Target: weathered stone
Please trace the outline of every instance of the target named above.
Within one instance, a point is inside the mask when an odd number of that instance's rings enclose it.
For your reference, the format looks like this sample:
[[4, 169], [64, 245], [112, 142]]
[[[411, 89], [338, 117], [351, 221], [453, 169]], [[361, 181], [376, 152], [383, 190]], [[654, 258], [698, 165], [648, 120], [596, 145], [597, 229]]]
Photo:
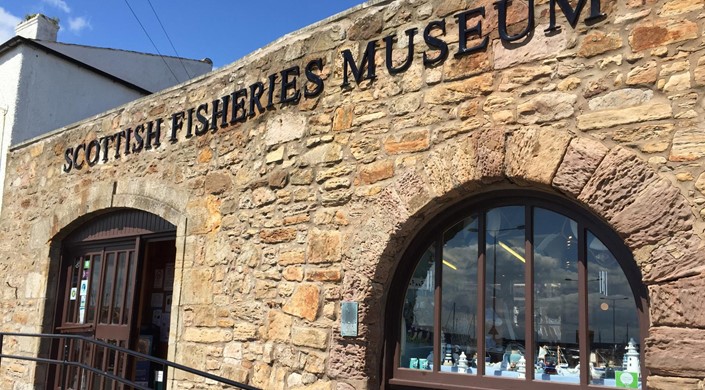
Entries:
[[325, 372], [325, 364], [327, 355], [319, 352], [314, 351], [310, 351], [307, 355], [305, 361], [304, 369], [309, 372], [316, 374], [321, 374]]
[[669, 156], [669, 161], [689, 161], [696, 160], [704, 156], [705, 156], [705, 148], [703, 148], [705, 141], [705, 131], [701, 128], [687, 128], [676, 131], [673, 138], [671, 152]]
[[291, 241], [296, 238], [296, 229], [292, 228], [277, 228], [273, 229], [267, 229], [260, 231], [259, 238], [265, 243], [271, 244]]
[[268, 180], [269, 187], [275, 189], [280, 189], [286, 187], [288, 180], [288, 172], [284, 170], [277, 170], [270, 174]]
[[507, 143], [506, 159], [505, 164], [507, 177], [524, 183], [531, 182], [545, 184], [550, 184], [552, 179], [570, 141], [571, 137], [568, 133], [560, 132], [550, 129], [538, 129], [528, 128], [512, 134]]
[[503, 75], [500, 82], [499, 89], [502, 91], [511, 91], [519, 87], [526, 86], [537, 80], [544, 78], [547, 79], [553, 74], [553, 68], [549, 66], [543, 65], [545, 66], [513, 68], [506, 71]]
[[668, 377], [664, 377], [655, 375], [648, 375], [648, 388], [652, 390], [670, 390], [674, 389], [683, 390], [703, 390], [703, 384], [701, 380], [696, 378]]
[[655, 61], [651, 61], [644, 65], [633, 68], [628, 74], [625, 83], [628, 85], [653, 85], [657, 81], [658, 75], [657, 63]]
[[259, 336], [258, 331], [259, 326], [255, 324], [246, 322], [241, 322], [235, 324], [233, 328], [233, 340], [240, 341], [256, 340]]
[[601, 110], [606, 109], [641, 105], [649, 101], [653, 98], [653, 90], [643, 89], [625, 88], [611, 92], [603, 96], [594, 98], [589, 101], [589, 106], [591, 110]]
[[661, 77], [665, 77], [681, 73], [690, 71], [690, 63], [687, 59], [683, 61], [676, 61], [662, 65], [659, 75]]
[[382, 180], [390, 178], [394, 176], [394, 164], [391, 160], [386, 160], [373, 163], [362, 167], [358, 175], [361, 184], [372, 184]]
[[397, 116], [401, 116], [417, 110], [420, 106], [422, 99], [422, 94], [418, 93], [416, 94], [411, 94], [399, 97], [390, 102], [389, 107], [389, 111], [391, 115]]
[[489, 54], [487, 51], [482, 51], [469, 55], [463, 56], [459, 58], [449, 58], [444, 65], [444, 79], [450, 81], [457, 80], [463, 78], [477, 75], [491, 70], [491, 66]]
[[578, 51], [578, 56], [589, 58], [613, 50], [617, 49], [622, 47], [622, 40], [618, 33], [612, 33], [606, 34], [600, 31], [592, 31], [583, 40]]
[[279, 265], [284, 266], [296, 264], [303, 264], [305, 261], [305, 253], [302, 251], [292, 251], [290, 252], [285, 252], [280, 254], [278, 262]]
[[336, 282], [342, 280], [342, 273], [339, 268], [327, 269], [312, 269], [310, 268], [306, 270], [306, 280], [314, 282]]
[[418, 130], [404, 133], [403, 133], [388, 137], [384, 142], [384, 148], [387, 153], [394, 154], [417, 152], [427, 150], [430, 146], [430, 134], [428, 130]]
[[312, 321], [316, 319], [319, 307], [320, 289], [318, 286], [311, 284], [299, 284], [287, 303], [282, 308], [283, 312]]
[[341, 131], [346, 130], [351, 128], [354, 116], [354, 107], [350, 105], [346, 105], [337, 108], [334, 116], [332, 128], [333, 131]]
[[535, 97], [523, 104], [519, 104], [517, 108], [518, 115], [518, 122], [524, 124], [529, 124], [551, 122], [570, 117], [574, 114], [574, 107], [577, 100], [577, 96], [570, 94], [559, 92], [551, 92], [553, 93], [542, 94]]
[[[566, 49], [568, 42], [567, 35], [564, 28], [559, 34], [533, 34], [530, 40], [527, 44], [517, 47], [507, 48], [498, 41], [493, 42], [493, 61], [495, 69], [503, 69], [520, 64], [532, 62], [554, 56], [558, 53]], [[544, 31], [548, 26], [544, 25], [536, 25], [536, 31]]]
[[312, 183], [314, 178], [313, 170], [309, 168], [305, 169], [298, 169], [292, 172], [290, 179], [291, 184], [299, 186], [308, 185]]
[[687, 232], [671, 232], [671, 237], [658, 243], [658, 246], [648, 246], [634, 251], [634, 256], [642, 271], [644, 283], [651, 284], [700, 274], [705, 271], [702, 253], [705, 248], [705, 244], [699, 237]]
[[490, 129], [480, 133], [477, 143], [477, 150], [476, 154], [477, 158], [477, 175], [483, 182], [491, 182], [503, 177], [504, 171], [504, 153], [506, 140], [503, 129]]
[[230, 175], [218, 172], [214, 172], [207, 175], [205, 181], [205, 186], [206, 192], [215, 195], [220, 194], [229, 190], [232, 186], [232, 181]]
[[295, 215], [284, 217], [283, 222], [283, 226], [288, 226], [309, 222], [311, 217], [307, 214], [298, 214], [296, 215]]
[[269, 340], [276, 341], [289, 341], [289, 337], [291, 334], [291, 326], [293, 322], [293, 318], [290, 316], [279, 311], [271, 310], [269, 313], [268, 319], [267, 336]]
[[677, 74], [670, 77], [663, 87], [664, 92], [668, 93], [685, 91], [691, 88], [690, 72], [686, 72], [681, 74]]
[[276, 195], [273, 191], [266, 187], [258, 187], [252, 191], [252, 201], [256, 207], [261, 207], [265, 205], [273, 203], [276, 199]]
[[487, 94], [493, 91], [494, 74], [490, 73], [486, 73], [481, 75], [473, 77], [460, 81], [442, 84], [431, 88], [425, 93], [424, 101], [428, 104], [432, 104], [443, 105], [453, 103], [458, 103], [465, 100]]
[[577, 77], [572, 76], [562, 80], [559, 84], [558, 82], [557, 89], [560, 91], [571, 91], [577, 89], [581, 83], [581, 79]]
[[185, 329], [181, 340], [202, 343], [218, 343], [233, 341], [233, 332], [229, 330], [214, 328], [202, 328], [190, 327]]
[[679, 190], [666, 180], [660, 178], [653, 181], [639, 193], [635, 194], [628, 205], [609, 220], [622, 236], [627, 236], [625, 242], [632, 247], [640, 247], [657, 242], [668, 237], [674, 232], [683, 231], [692, 227], [693, 221], [692, 211], [681, 195]]
[[[655, 375], [684, 377], [702, 377], [702, 368], [699, 362], [705, 360], [705, 329], [696, 329], [665, 327], [652, 327], [645, 341], [646, 346], [645, 357], [648, 369]], [[673, 359], [673, 350], [679, 350], [687, 359]]]
[[656, 178], [655, 172], [632, 152], [618, 146], [607, 154], [577, 198], [584, 202], [605, 218], [609, 220], [627, 207], [643, 189], [649, 186]]
[[693, 72], [694, 81], [696, 86], [701, 86], [705, 85], [705, 56], [701, 56], [698, 60], [697, 65]]
[[341, 259], [341, 234], [337, 231], [321, 231], [314, 228], [309, 233], [307, 256], [308, 262], [312, 264], [339, 262]]
[[694, 11], [702, 11], [705, 6], [705, 0], [671, 0], [662, 7], [659, 12], [659, 16], [663, 17], [667, 17], [674, 16]]
[[702, 296], [701, 292], [705, 289], [705, 280], [700, 276], [685, 278], [676, 281], [664, 284], [657, 284], [649, 286], [650, 308], [650, 320], [654, 326], [683, 326], [695, 328], [705, 328], [705, 311], [702, 310]]
[[301, 159], [308, 165], [316, 165], [321, 164], [330, 166], [343, 160], [343, 155], [342, 146], [339, 144], [334, 142], [316, 147], [305, 154]]
[[186, 305], [191, 304], [209, 304], [213, 302], [212, 290], [213, 280], [213, 270], [209, 268], [208, 269], [198, 268], [196, 269], [191, 269], [184, 273], [183, 279], [183, 286], [181, 303]]
[[629, 42], [633, 51], [640, 51], [670, 44], [698, 38], [698, 27], [696, 23], [688, 20], [662, 20], [657, 22], [649, 21], [640, 23], [633, 28], [629, 37]]
[[652, 120], [665, 119], [672, 117], [672, 109], [670, 104], [663, 104], [656, 103], [647, 105], [636, 106], [627, 110], [618, 109], [608, 110], [603, 110], [581, 115], [577, 117], [578, 123], [578, 128], [583, 131], [604, 128], [633, 123], [643, 122]]
[[348, 29], [347, 38], [353, 41], [366, 41], [374, 37], [381, 32], [384, 24], [383, 15], [380, 11], [366, 16], [365, 16], [355, 21], [352, 26]]
[[292, 330], [292, 343], [295, 345], [321, 349], [326, 349], [328, 338], [328, 334], [325, 330], [312, 328], [294, 327]]
[[340, 165], [333, 168], [318, 171], [315, 177], [315, 182], [321, 183], [325, 181], [335, 177], [339, 177], [348, 175], [352, 173], [354, 168], [350, 165]]
[[380, 142], [377, 138], [369, 136], [364, 136], [361, 138], [353, 140], [350, 145], [350, 149], [353, 156], [358, 160], [364, 163], [369, 163], [375, 160], [380, 149]]
[[301, 138], [305, 134], [306, 124], [306, 117], [302, 114], [297, 114], [289, 113], [285, 115], [270, 116], [267, 122], [265, 138], [266, 145], [271, 146]]
[[332, 191], [337, 189], [346, 188], [350, 188], [351, 184], [350, 179], [346, 178], [331, 178], [323, 183], [323, 189], [326, 191]]
[[285, 268], [283, 272], [282, 271], [282, 276], [285, 280], [292, 281], [299, 281], [299, 282], [303, 280], [304, 274], [303, 268], [299, 266], [291, 266], [286, 268]]

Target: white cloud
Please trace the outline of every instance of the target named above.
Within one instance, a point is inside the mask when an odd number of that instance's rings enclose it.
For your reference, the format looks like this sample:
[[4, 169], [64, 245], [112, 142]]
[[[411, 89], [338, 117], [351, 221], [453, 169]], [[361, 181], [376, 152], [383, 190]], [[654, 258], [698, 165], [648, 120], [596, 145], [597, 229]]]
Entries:
[[61, 10], [66, 13], [70, 13], [72, 11], [64, 0], [42, 0], [43, 2], [55, 7]]
[[77, 17], [75, 18], [69, 18], [69, 30], [74, 33], [78, 34], [86, 29], [93, 29], [89, 21], [83, 17]]
[[0, 43], [2, 43], [13, 37], [15, 34], [15, 27], [20, 23], [21, 19], [9, 13], [0, 6]]

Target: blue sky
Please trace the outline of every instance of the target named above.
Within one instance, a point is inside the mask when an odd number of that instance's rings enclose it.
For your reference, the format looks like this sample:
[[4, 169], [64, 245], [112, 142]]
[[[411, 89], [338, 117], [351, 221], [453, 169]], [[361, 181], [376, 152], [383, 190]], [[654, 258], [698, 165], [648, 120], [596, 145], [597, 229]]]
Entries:
[[[364, 2], [363, 0], [298, 0], [294, 1], [274, 0], [150, 0], [152, 5], [180, 56], [193, 59], [212, 58], [215, 67], [222, 67], [267, 44], [286, 34]], [[155, 53], [154, 47], [129, 9], [128, 2], [162, 55], [176, 55], [165, 35], [147, 0], [69, 0], [0, 0], [0, 44], [14, 35], [14, 26], [28, 14], [42, 13], [50, 17], [59, 17], [61, 28], [57, 39], [61, 42]]]

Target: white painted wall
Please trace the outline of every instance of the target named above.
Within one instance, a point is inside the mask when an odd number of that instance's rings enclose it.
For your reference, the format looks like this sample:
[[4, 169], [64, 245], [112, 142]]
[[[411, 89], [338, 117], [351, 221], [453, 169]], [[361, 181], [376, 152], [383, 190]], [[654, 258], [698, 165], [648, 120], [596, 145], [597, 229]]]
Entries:
[[144, 96], [135, 90], [60, 58], [28, 45], [19, 45], [0, 58], [0, 106], [8, 111], [4, 116], [0, 109], [0, 115], [2, 138], [0, 145], [0, 195], [5, 187], [5, 159], [9, 146], [22, 142], [118, 106]]
[[142, 94], [121, 84], [38, 49], [27, 45], [21, 45], [20, 49], [27, 60], [23, 62], [20, 73], [19, 93], [17, 98], [11, 145], [19, 143], [80, 120], [97, 114], [143, 96]]
[[0, 211], [2, 208], [2, 198], [4, 186], [6, 167], [6, 155], [10, 144], [19, 85], [20, 71], [22, 63], [22, 52], [17, 48], [0, 57], [0, 162]]

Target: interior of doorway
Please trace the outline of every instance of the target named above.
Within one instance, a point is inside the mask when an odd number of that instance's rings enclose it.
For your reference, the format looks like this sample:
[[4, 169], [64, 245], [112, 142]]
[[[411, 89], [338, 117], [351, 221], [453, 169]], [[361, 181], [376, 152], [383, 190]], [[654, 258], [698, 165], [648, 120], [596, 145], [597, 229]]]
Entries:
[[[176, 248], [174, 238], [147, 241], [144, 249], [143, 256], [140, 289], [136, 327], [138, 331], [132, 349], [162, 359], [167, 359], [169, 334], [171, 326], [170, 321], [171, 317]], [[135, 365], [134, 380], [139, 383], [151, 385], [159, 368], [146, 361], [137, 361]]]

